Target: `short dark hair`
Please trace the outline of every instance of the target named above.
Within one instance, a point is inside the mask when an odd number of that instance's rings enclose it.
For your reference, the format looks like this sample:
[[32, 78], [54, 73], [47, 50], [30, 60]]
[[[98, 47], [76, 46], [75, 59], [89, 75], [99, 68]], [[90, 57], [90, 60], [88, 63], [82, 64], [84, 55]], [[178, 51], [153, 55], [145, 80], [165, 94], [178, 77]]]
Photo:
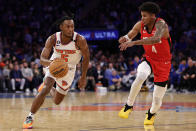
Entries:
[[64, 13], [62, 17], [55, 21], [51, 26], [48, 31], [48, 36], [49, 34], [50, 33], [54, 31], [56, 32], [58, 28], [58, 31], [60, 26], [64, 21], [65, 20], [74, 20], [74, 14], [72, 13]]
[[145, 11], [151, 13], [158, 14], [160, 12], [160, 8], [159, 5], [153, 2], [147, 2], [143, 3], [143, 4], [139, 6], [139, 11], [142, 12], [140, 11]]
[[56, 21], [55, 23], [57, 26], [61, 25], [64, 21], [65, 20], [74, 20], [74, 16], [70, 16], [66, 15]]

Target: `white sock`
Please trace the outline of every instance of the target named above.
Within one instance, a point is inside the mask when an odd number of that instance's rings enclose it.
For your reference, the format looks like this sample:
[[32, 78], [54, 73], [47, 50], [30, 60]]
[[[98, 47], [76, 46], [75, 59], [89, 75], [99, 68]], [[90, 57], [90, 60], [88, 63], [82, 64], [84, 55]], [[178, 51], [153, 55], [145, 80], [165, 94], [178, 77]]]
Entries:
[[128, 98], [127, 103], [128, 104], [126, 105], [133, 106], [135, 99], [139, 92], [143, 83], [151, 73], [151, 69], [149, 65], [146, 61], [142, 61], [144, 62], [140, 63], [137, 69], [137, 74], [136, 78], [133, 83], [131, 87], [131, 88]]
[[150, 113], [154, 114], [155, 113], [159, 110], [162, 104], [162, 100], [164, 96], [167, 89], [167, 87], [162, 87], [155, 85], [154, 88], [153, 96], [152, 107], [150, 109]]
[[34, 113], [31, 113], [30, 111], [29, 116], [31, 116], [33, 118], [34, 117]]

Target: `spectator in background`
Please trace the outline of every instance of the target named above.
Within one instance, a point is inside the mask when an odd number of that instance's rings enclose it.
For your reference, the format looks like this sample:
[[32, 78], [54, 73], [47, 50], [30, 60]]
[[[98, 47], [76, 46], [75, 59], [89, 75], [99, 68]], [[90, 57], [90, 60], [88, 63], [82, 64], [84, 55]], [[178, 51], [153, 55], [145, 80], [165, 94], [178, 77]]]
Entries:
[[87, 81], [86, 90], [93, 91], [94, 91], [96, 87], [96, 83], [98, 74], [97, 75], [97, 70], [92, 64], [92, 62], [89, 62], [89, 65], [87, 73]]
[[113, 69], [112, 74], [109, 78], [109, 90], [114, 91], [119, 90], [121, 87], [121, 78], [117, 73], [115, 69], [114, 71]]
[[123, 90], [125, 91], [129, 91], [134, 80], [135, 80], [136, 76], [136, 75], [135, 71], [131, 71], [129, 72], [127, 73], [129, 74], [124, 74], [122, 77], [122, 82], [121, 82]]
[[32, 69], [28, 67], [28, 63], [26, 62], [23, 63], [24, 68], [20, 71], [22, 71], [23, 78], [24, 77], [26, 82], [25, 87], [25, 92], [30, 93], [31, 91], [36, 92], [36, 88], [35, 90], [36, 87], [34, 87], [33, 80], [33, 73]]
[[128, 69], [128, 67], [122, 54], [119, 55], [121, 56], [117, 59], [117, 63], [121, 66], [123, 71], [127, 71]]
[[1, 53], [0, 56], [0, 66], [2, 69], [5, 65], [5, 64], [2, 60]]
[[6, 53], [5, 56], [4, 58], [3, 56], [3, 61], [10, 61], [11, 62], [12, 58], [11, 60], [11, 56], [10, 53]]
[[5, 67], [3, 69], [3, 74], [5, 83], [5, 87], [6, 87], [8, 92], [12, 92], [12, 89], [10, 79], [10, 71], [13, 70], [13, 64], [11, 63], [9, 64], [8, 62]]
[[1, 56], [3, 53], [3, 48], [2, 37], [0, 35], [0, 57], [3, 57]]
[[188, 60], [188, 67], [182, 72], [182, 76], [180, 84], [180, 91], [183, 89], [187, 89], [189, 91], [196, 91], [196, 69], [192, 59], [190, 57]]
[[[43, 79], [42, 75], [41, 71], [42, 72], [39, 68], [39, 65], [38, 64], [34, 64], [34, 67], [32, 68], [33, 70], [33, 87], [36, 88], [42, 83], [42, 79]], [[35, 90], [34, 92], [36, 92]]]
[[[77, 64], [75, 75], [75, 76], [70, 89], [71, 91], [75, 91], [77, 88], [78, 80], [80, 79], [81, 73], [81, 69], [80, 71], [81, 67], [81, 64], [79, 64], [81, 63]], [[78, 88], [78, 90], [79, 90], [79, 89]]]
[[187, 67], [186, 59], [184, 58], [183, 58], [180, 63], [179, 66], [178, 70], [177, 71], [178, 74], [181, 74]]
[[[133, 62], [131, 62], [132, 64], [132, 69], [129, 74], [130, 74], [132, 78], [135, 78], [136, 77], [137, 69], [138, 66], [140, 62], [140, 60], [138, 56], [135, 56]], [[146, 85], [146, 82], [143, 83]]]
[[24, 65], [25, 64], [21, 63], [19, 65], [20, 70], [22, 71], [24, 69]]
[[104, 73], [106, 79], [108, 79], [108, 82], [112, 74], [113, 69], [114, 71], [113, 63], [109, 63], [108, 67], [105, 71], [105, 75]]
[[182, 71], [183, 72], [187, 67], [186, 59], [184, 57], [180, 62], [179, 66], [176, 72], [178, 78], [177, 79], [177, 83], [180, 83]]
[[34, 52], [33, 56], [34, 54], [33, 59], [35, 64], [38, 64], [39, 68], [41, 65], [40, 64], [40, 60], [37, 52]]
[[177, 67], [178, 69], [176, 61], [172, 60], [170, 74], [169, 80], [170, 86], [167, 87], [169, 87], [167, 91], [168, 92], [169, 92], [175, 91], [175, 87], [176, 89], [179, 83], [178, 82], [179, 74], [176, 73]]
[[2, 60], [1, 53], [0, 56], [0, 92], [4, 92], [3, 91], [5, 87], [5, 83], [4, 85], [5, 81], [4, 78], [5, 80], [3, 73], [3, 69], [5, 65], [5, 64]]
[[2, 56], [0, 52], [0, 61], [2, 61]]
[[104, 70], [102, 69], [100, 64], [98, 64], [97, 67], [97, 71], [98, 77], [96, 83], [101, 83], [104, 87], [108, 87], [108, 81], [104, 76]]
[[2, 68], [4, 68], [0, 66], [0, 92], [3, 92], [4, 88], [4, 80], [3, 72]]
[[133, 66], [134, 70], [136, 70], [140, 62], [140, 58], [137, 56], [134, 57]]
[[14, 69], [12, 70], [11, 70], [10, 74], [11, 82], [12, 90], [15, 91], [16, 91], [16, 87], [19, 86], [21, 87], [18, 89], [23, 90], [24, 88], [25, 82], [25, 78], [24, 80], [22, 73], [19, 69], [19, 66], [18, 65], [14, 65]]
[[31, 69], [33, 69], [36, 63], [33, 61], [31, 61], [30, 66]]

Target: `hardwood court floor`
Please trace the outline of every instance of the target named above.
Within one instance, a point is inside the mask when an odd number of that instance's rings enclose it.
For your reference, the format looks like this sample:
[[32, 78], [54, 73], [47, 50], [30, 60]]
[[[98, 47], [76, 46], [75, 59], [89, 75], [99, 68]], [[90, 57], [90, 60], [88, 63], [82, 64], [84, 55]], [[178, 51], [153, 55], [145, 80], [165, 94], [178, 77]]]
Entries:
[[[184, 131], [182, 130], [191, 131], [196, 131], [196, 94], [183, 94], [167, 93], [164, 98], [163, 105], [161, 109], [156, 116], [155, 125], [150, 127], [149, 126], [144, 128], [143, 123], [145, 113], [151, 105], [152, 93], [140, 93], [137, 98], [134, 110], [128, 119], [122, 119], [117, 116], [118, 112], [126, 101], [129, 92], [108, 92], [107, 94], [103, 94], [91, 92], [86, 92], [85, 94], [77, 93], [68, 93], [64, 100], [61, 104], [57, 106], [53, 103], [51, 98], [47, 97], [44, 104], [35, 116], [34, 123], [34, 127], [31, 131], [156, 131]], [[24, 94], [0, 94], [0, 131], [30, 131], [22, 129], [22, 124], [25, 118], [29, 112], [34, 96], [27, 96]]]

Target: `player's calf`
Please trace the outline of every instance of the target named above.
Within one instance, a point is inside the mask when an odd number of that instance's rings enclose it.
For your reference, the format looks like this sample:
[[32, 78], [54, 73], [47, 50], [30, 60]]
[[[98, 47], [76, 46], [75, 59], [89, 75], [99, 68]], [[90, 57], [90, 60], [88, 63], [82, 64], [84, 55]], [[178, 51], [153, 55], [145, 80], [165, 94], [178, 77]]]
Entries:
[[[54, 103], [57, 105], [59, 105], [63, 100], [65, 96], [65, 95], [62, 94], [55, 90], [53, 98]], [[52, 91], [52, 90], [51, 89], [51, 91]]]

